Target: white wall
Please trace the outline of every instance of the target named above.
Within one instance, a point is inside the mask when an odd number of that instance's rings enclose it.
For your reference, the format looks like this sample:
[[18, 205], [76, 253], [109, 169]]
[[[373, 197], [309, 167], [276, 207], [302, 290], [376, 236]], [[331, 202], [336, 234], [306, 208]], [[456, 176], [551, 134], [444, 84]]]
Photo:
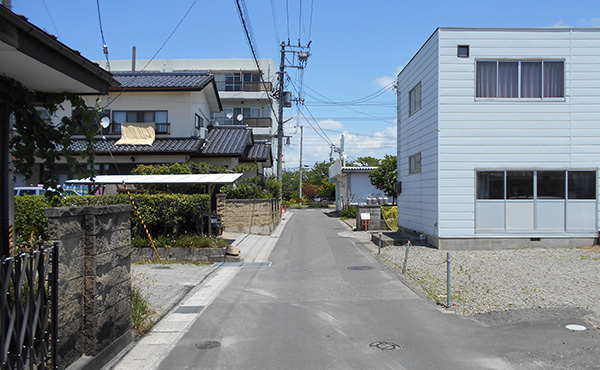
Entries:
[[[437, 124], [438, 114], [438, 33], [436, 32], [426, 43], [398, 76], [398, 178], [402, 183], [402, 192], [398, 198], [398, 224], [402, 227], [433, 235], [437, 234], [436, 226], [437, 222], [438, 156]], [[420, 80], [422, 93], [421, 109], [409, 117], [409, 92]], [[422, 165], [420, 173], [409, 174], [409, 157], [420, 152]]]
[[[103, 96], [100, 106], [104, 106], [109, 102], [113, 101], [106, 109], [111, 110], [111, 121], [112, 119], [112, 112], [124, 110], [128, 111], [141, 110], [155, 111], [168, 110], [168, 121], [170, 124], [170, 135], [160, 135], [160, 137], [189, 137], [198, 135], [198, 130], [195, 129], [195, 118], [194, 114], [197, 114], [205, 119], [205, 123], [208, 124], [210, 117], [209, 103], [204, 92], [139, 92], [127, 91], [114, 100], [118, 93], [111, 93], [109, 97]], [[94, 106], [95, 102], [95, 97], [84, 97], [88, 106]]]
[[[387, 198], [383, 192], [370, 183], [369, 173], [355, 172], [346, 173], [348, 181], [348, 189], [347, 187], [348, 196], [352, 198], [353, 203], [366, 204], [368, 198], [375, 197], [373, 196]], [[392, 203], [391, 199], [388, 199], [388, 205]]]
[[[600, 31], [587, 30], [552, 29], [536, 30], [475, 30], [441, 29], [439, 48], [440, 59], [439, 98], [439, 164], [440, 168], [439, 209], [440, 237], [467, 237], [475, 235], [475, 169], [596, 169], [600, 160], [600, 71]], [[475, 60], [480, 59], [528, 59], [550, 58], [565, 60], [565, 98], [557, 101], [475, 100]], [[470, 58], [456, 58], [458, 44], [470, 46]]]

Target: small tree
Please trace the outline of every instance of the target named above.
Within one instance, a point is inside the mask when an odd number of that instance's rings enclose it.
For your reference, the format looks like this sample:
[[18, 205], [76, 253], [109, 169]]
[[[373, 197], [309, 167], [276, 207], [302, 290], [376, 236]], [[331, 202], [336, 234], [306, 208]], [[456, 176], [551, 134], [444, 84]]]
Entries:
[[393, 197], [393, 204], [396, 204], [397, 195], [394, 190], [394, 184], [397, 180], [397, 156], [386, 155], [384, 159], [381, 161], [381, 165], [370, 173], [369, 175], [371, 183], [378, 189], [384, 192], [385, 195]]
[[[19, 82], [6, 77], [0, 76], [0, 103], [5, 113], [13, 113], [15, 120], [10, 145], [16, 171], [26, 176], [30, 176], [37, 158], [42, 161], [44, 168], [41, 178], [41, 182], [48, 186], [56, 187], [58, 179], [58, 164], [61, 159], [65, 160], [73, 172], [86, 176], [93, 174], [94, 154], [93, 147], [94, 137], [98, 128], [97, 124], [98, 112], [87, 107], [83, 99], [75, 94], [67, 93], [46, 93], [31, 91]], [[83, 135], [87, 144], [85, 149], [80, 156], [88, 161], [84, 165], [80, 164], [70, 149], [72, 135]], [[56, 117], [64, 102], [70, 102], [72, 109], [72, 114], [62, 117], [59, 123], [52, 122], [51, 118]]]

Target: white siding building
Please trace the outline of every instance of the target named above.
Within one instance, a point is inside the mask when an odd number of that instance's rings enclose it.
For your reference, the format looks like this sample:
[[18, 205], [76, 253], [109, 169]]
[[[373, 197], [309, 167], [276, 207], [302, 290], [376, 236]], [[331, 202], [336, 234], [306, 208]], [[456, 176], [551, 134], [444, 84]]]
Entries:
[[598, 168], [600, 161], [600, 29], [473, 29], [441, 28], [436, 30], [398, 76], [398, 179], [402, 184], [402, 192], [398, 198], [398, 223], [401, 229], [428, 235], [428, 241], [440, 248], [458, 248], [462, 249], [543, 246], [564, 246], [592, 244], [598, 236]]

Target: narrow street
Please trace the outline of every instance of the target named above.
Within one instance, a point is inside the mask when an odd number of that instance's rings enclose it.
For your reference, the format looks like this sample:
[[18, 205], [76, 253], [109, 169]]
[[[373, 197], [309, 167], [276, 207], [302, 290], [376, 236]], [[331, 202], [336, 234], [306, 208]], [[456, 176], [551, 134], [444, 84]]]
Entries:
[[238, 269], [226, 287], [210, 302], [206, 303], [197, 319], [158, 368], [163, 369], [503, 369], [538, 368], [518, 365], [533, 364], [539, 355], [550, 355], [556, 350], [559, 355], [595, 345], [597, 334], [569, 332], [556, 323], [546, 322], [516, 324], [499, 327], [485, 327], [470, 319], [452, 314], [446, 314], [414, 293], [371, 255], [338, 219], [328, 217], [327, 210], [303, 210], [294, 212], [270, 254], [263, 263], [253, 263], [246, 266], [221, 266], [221, 270]]

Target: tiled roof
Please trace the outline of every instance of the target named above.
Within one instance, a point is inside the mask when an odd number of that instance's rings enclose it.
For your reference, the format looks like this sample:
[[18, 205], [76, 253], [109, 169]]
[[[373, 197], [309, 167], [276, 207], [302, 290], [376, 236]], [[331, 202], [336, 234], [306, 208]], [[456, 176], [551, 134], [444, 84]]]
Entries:
[[200, 90], [209, 84], [215, 77], [207, 72], [114, 72], [114, 77], [122, 86], [116, 90], [125, 88], [129, 90], [142, 89], [155, 89]]
[[250, 149], [247, 155], [243, 158], [244, 160], [259, 161], [266, 161], [271, 159], [271, 144], [266, 142], [260, 142], [256, 141]]
[[[202, 147], [203, 140], [195, 138], [157, 138], [152, 145], [114, 145], [118, 139], [108, 138], [105, 140], [98, 140], [94, 145], [94, 150], [96, 154], [107, 153], [111, 152], [115, 154], [132, 153], [187, 153], [194, 154], [199, 152]], [[86, 149], [86, 144], [85, 140], [80, 139], [76, 139], [71, 142], [69, 149], [74, 152], [81, 152]]]
[[206, 145], [202, 151], [202, 154], [211, 156], [224, 155], [243, 155], [247, 146], [251, 141], [251, 137], [252, 129], [246, 126], [230, 125], [224, 125], [220, 126], [213, 126], [208, 132], [206, 138]]

